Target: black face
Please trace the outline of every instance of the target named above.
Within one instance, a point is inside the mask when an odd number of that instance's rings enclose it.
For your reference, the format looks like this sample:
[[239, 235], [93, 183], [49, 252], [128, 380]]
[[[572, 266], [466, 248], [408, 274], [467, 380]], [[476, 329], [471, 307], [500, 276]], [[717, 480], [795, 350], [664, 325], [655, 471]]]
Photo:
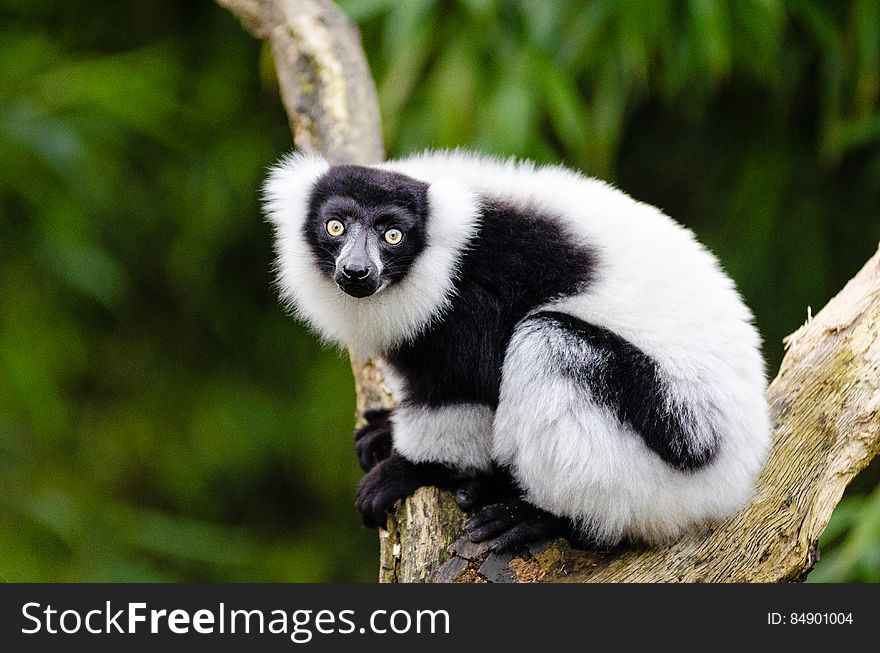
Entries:
[[342, 165], [333, 167], [317, 181], [310, 200], [308, 216], [305, 226], [305, 237], [320, 265], [344, 292], [354, 297], [367, 297], [403, 278], [418, 255], [424, 249], [428, 202], [427, 195], [428, 185], [403, 175], [354, 165]]

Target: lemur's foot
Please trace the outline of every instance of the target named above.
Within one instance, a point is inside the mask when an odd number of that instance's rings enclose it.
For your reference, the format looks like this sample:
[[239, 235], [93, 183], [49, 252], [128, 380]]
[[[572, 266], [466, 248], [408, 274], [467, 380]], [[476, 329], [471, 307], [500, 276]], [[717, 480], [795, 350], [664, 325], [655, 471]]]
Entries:
[[505, 501], [519, 496], [522, 492], [517, 486], [512, 476], [507, 470], [502, 468], [489, 473], [466, 479], [459, 484], [455, 494], [455, 501], [461, 510], [469, 512], [488, 505]]
[[413, 463], [396, 453], [392, 453], [388, 458], [376, 464], [372, 468], [361, 480], [357, 489], [356, 507], [361, 514], [365, 527], [385, 527], [387, 518], [386, 511], [393, 507], [396, 501], [407, 497], [420, 487], [428, 485], [435, 485], [447, 487], [452, 483], [453, 475], [450, 469], [442, 465], [434, 463]]
[[474, 542], [490, 540], [489, 549], [494, 552], [514, 551], [536, 542], [546, 540], [558, 536], [568, 534], [570, 527], [567, 520], [551, 514], [520, 498], [515, 498], [504, 502], [487, 506], [468, 519], [466, 529], [469, 539]]
[[392, 428], [390, 420], [391, 411], [386, 409], [364, 411], [364, 417], [368, 423], [354, 431], [354, 435], [356, 452], [360, 466], [365, 472], [373, 468], [375, 464], [387, 458], [390, 454], [392, 446]]

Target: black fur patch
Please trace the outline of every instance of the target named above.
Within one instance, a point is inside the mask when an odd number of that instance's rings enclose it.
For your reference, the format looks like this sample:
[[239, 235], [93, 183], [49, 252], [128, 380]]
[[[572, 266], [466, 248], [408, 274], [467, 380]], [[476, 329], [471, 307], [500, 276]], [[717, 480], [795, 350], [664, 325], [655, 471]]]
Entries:
[[506, 466], [494, 466], [489, 472], [477, 474], [464, 480], [459, 486], [454, 497], [459, 508], [465, 511], [471, 511], [490, 504], [522, 496], [522, 491]]
[[[346, 236], [334, 238], [326, 232], [326, 223], [332, 219], [339, 219], [349, 232], [355, 223], [368, 230], [369, 236], [380, 253], [384, 267], [382, 278], [392, 284], [404, 277], [415, 259], [425, 247], [428, 215], [428, 184], [401, 174], [353, 165], [332, 166], [316, 183], [310, 197], [307, 218], [303, 227], [305, 239], [322, 269], [332, 277], [335, 271], [335, 262]], [[402, 230], [404, 239], [397, 245], [388, 244], [383, 237], [384, 232], [392, 227]]]
[[390, 510], [395, 502], [405, 498], [421, 487], [431, 485], [445, 488], [454, 487], [457, 482], [457, 473], [447, 466], [437, 463], [414, 463], [397, 453], [392, 453], [390, 457], [378, 463], [362, 477], [357, 490], [356, 507], [361, 514], [365, 526], [373, 528], [386, 525], [386, 511]]
[[407, 402], [420, 405], [439, 406], [465, 402], [486, 405], [494, 409], [498, 404], [503, 359], [515, 325], [531, 310], [554, 297], [576, 293], [588, 284], [594, 264], [592, 253], [573, 242], [559, 222], [552, 217], [499, 202], [483, 202], [481, 209], [481, 227], [462, 259], [456, 297], [450, 311], [412, 342], [386, 354], [387, 359], [407, 380]]
[[355, 448], [359, 463], [363, 471], [367, 472], [377, 463], [387, 458], [390, 454], [392, 447], [392, 427], [390, 421], [391, 411], [386, 409], [364, 411], [363, 416], [367, 423], [354, 431]]
[[552, 329], [552, 337], [548, 337], [555, 358], [554, 362], [561, 372], [586, 387], [592, 397], [613, 411], [619, 420], [630, 425], [663, 460], [680, 471], [696, 470], [712, 460], [717, 451], [717, 438], [711, 438], [716, 445], [705, 449], [696, 449], [688, 434], [694, 432], [695, 426], [688, 418], [686, 410], [680, 409], [673, 412], [669, 408], [671, 402], [660, 381], [658, 365], [654, 360], [631, 343], [605, 328], [586, 323], [568, 314], [546, 311], [532, 316], [523, 325], [523, 329], [534, 323], [537, 332]]
[[558, 536], [570, 536], [573, 531], [571, 521], [556, 516], [518, 497], [485, 507], [469, 518], [466, 524], [466, 532], [469, 539], [474, 542], [490, 541], [489, 550], [496, 553], [517, 551], [531, 544], [552, 539]]

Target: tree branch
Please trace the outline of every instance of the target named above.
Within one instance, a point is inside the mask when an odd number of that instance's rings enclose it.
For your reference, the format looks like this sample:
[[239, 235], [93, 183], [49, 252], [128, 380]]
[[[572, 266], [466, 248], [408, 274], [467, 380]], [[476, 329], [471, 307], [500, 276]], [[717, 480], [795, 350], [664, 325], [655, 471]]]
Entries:
[[[297, 149], [318, 152], [333, 163], [371, 163], [383, 160], [384, 155], [376, 91], [361, 44], [359, 32], [345, 14], [330, 0], [217, 0], [218, 4], [230, 10], [253, 36], [270, 41], [281, 93]], [[393, 407], [392, 394], [382, 381], [382, 361], [365, 359], [350, 351], [357, 392], [357, 412], [359, 417], [367, 409]]]
[[[773, 447], [750, 504], [726, 523], [689, 535], [668, 547], [624, 548], [596, 554], [573, 550], [562, 540], [538, 546], [518, 557], [487, 555], [485, 546], [475, 545], [462, 536], [464, 519], [448, 493], [425, 487], [403, 503], [380, 536], [380, 580], [387, 582], [453, 581], [460, 582], [634, 581], [649, 582], [788, 581], [803, 579], [818, 559], [817, 541], [849, 481], [880, 451], [880, 256], [878, 252], [818, 316], [786, 339], [788, 350], [779, 373], [766, 392], [773, 418]], [[298, 149], [322, 152], [330, 161], [367, 163], [382, 160], [383, 152], [375, 90], [356, 29], [330, 0], [216, 0], [236, 14], [251, 34], [271, 41], [281, 92]], [[391, 407], [394, 399], [383, 381], [381, 360], [362, 360], [352, 352], [359, 416], [366, 408]]]
[[369, 163], [381, 161], [384, 155], [375, 88], [361, 44], [358, 29], [331, 0], [216, 0], [220, 4], [233, 12], [252, 35], [270, 41], [281, 93], [288, 114], [297, 149], [321, 152], [330, 162]]

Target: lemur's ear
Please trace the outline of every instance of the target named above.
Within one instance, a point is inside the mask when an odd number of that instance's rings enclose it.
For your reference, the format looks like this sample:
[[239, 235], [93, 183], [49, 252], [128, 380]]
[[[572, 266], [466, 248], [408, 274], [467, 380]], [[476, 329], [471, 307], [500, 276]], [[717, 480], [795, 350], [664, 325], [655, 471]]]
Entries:
[[287, 229], [302, 225], [307, 214], [309, 199], [316, 183], [330, 168], [329, 164], [321, 155], [295, 152], [287, 155], [272, 167], [263, 187], [263, 207], [268, 220], [278, 229]]

